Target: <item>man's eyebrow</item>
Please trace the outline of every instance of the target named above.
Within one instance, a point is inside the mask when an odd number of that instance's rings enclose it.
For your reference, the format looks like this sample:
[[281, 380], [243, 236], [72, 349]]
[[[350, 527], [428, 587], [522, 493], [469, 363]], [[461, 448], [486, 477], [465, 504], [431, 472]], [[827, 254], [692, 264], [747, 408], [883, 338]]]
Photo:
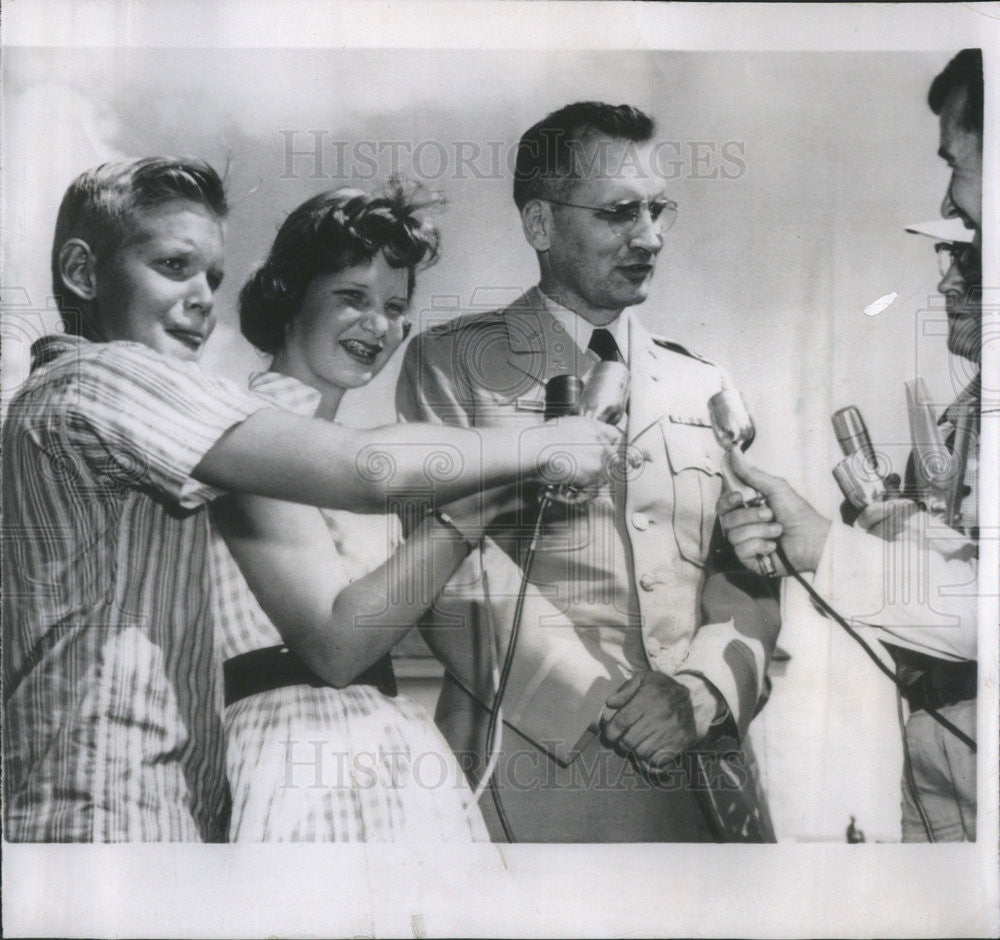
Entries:
[[668, 201], [665, 196], [658, 196], [648, 200], [636, 197], [632, 198], [624, 198], [608, 203], [608, 207], [618, 208], [636, 206], [642, 205], [644, 202], [648, 204], [655, 204], [661, 202]]

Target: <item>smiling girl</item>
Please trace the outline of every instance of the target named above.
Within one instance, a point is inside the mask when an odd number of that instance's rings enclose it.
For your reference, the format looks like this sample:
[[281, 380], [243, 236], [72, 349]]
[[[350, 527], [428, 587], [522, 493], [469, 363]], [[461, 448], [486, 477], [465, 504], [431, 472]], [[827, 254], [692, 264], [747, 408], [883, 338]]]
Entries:
[[[216, 507], [213, 561], [226, 689], [227, 767], [233, 794], [231, 840], [341, 841], [468, 840], [487, 838], [478, 809], [466, 810], [470, 795], [459, 765], [429, 718], [418, 706], [397, 695], [389, 651], [412, 627], [482, 534], [483, 519], [499, 508], [503, 494], [451, 504], [447, 511], [418, 516], [404, 542], [396, 515], [364, 516], [244, 496], [227, 497]], [[395, 180], [386, 191], [372, 195], [348, 188], [317, 195], [292, 212], [279, 231], [269, 257], [241, 291], [241, 325], [244, 335], [273, 358], [271, 370], [252, 377], [251, 388], [284, 409], [334, 420], [345, 390], [367, 385], [393, 354], [409, 331], [406, 318], [418, 268], [436, 260], [439, 233], [417, 215], [422, 206]]]

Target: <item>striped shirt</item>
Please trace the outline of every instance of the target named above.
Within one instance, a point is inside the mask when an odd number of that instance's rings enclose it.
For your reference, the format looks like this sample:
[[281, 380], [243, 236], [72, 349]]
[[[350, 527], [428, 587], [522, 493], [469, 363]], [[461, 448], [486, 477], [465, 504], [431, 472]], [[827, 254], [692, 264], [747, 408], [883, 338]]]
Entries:
[[4, 594], [3, 651], [5, 837], [11, 841], [146, 841], [217, 840], [225, 837], [228, 807], [221, 721], [221, 693], [213, 647], [210, 583], [207, 566], [208, 522], [203, 506], [219, 492], [191, 478], [191, 471], [224, 432], [267, 404], [231, 384], [208, 376], [196, 364], [168, 359], [143, 345], [127, 342], [93, 344], [76, 337], [50, 336], [33, 345], [33, 372], [12, 404], [3, 430]]
[[[220, 659], [225, 660], [247, 652], [284, 644], [281, 635], [261, 608], [216, 527], [212, 526], [210, 560], [214, 588], [212, 598]], [[344, 586], [380, 566], [400, 545], [402, 539], [400, 522], [396, 515], [362, 515], [342, 510], [321, 509], [321, 513], [331, 537], [340, 566], [340, 572], [331, 572], [331, 577], [339, 577]], [[277, 372], [262, 372], [251, 377], [250, 388], [269, 405], [304, 416], [313, 416], [320, 402], [320, 393], [294, 378]]]

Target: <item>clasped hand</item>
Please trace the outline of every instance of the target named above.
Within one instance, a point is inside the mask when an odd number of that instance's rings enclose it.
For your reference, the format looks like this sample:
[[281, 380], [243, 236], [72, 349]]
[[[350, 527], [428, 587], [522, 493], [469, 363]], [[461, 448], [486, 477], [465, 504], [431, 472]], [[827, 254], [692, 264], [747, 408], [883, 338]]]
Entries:
[[654, 772], [665, 769], [667, 765], [697, 742], [697, 736], [690, 692], [688, 688], [667, 675], [648, 670], [634, 675], [606, 700], [606, 708], [615, 712], [602, 720], [602, 737], [606, 744], [633, 756], [643, 770]]

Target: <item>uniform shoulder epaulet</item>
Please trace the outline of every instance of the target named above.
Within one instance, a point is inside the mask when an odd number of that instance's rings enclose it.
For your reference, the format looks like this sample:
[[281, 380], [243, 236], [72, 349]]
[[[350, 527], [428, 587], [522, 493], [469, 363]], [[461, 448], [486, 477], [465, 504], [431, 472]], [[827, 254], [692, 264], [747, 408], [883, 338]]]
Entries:
[[483, 313], [473, 313], [456, 316], [449, 320], [429, 327], [423, 331], [424, 335], [435, 337], [445, 336], [458, 331], [472, 328], [492, 326], [502, 321], [503, 310], [496, 310]]
[[662, 337], [654, 337], [651, 338], [656, 345], [669, 351], [683, 355], [709, 365], [714, 365], [716, 364], [697, 354], [692, 352], [685, 347], [677, 343]]

